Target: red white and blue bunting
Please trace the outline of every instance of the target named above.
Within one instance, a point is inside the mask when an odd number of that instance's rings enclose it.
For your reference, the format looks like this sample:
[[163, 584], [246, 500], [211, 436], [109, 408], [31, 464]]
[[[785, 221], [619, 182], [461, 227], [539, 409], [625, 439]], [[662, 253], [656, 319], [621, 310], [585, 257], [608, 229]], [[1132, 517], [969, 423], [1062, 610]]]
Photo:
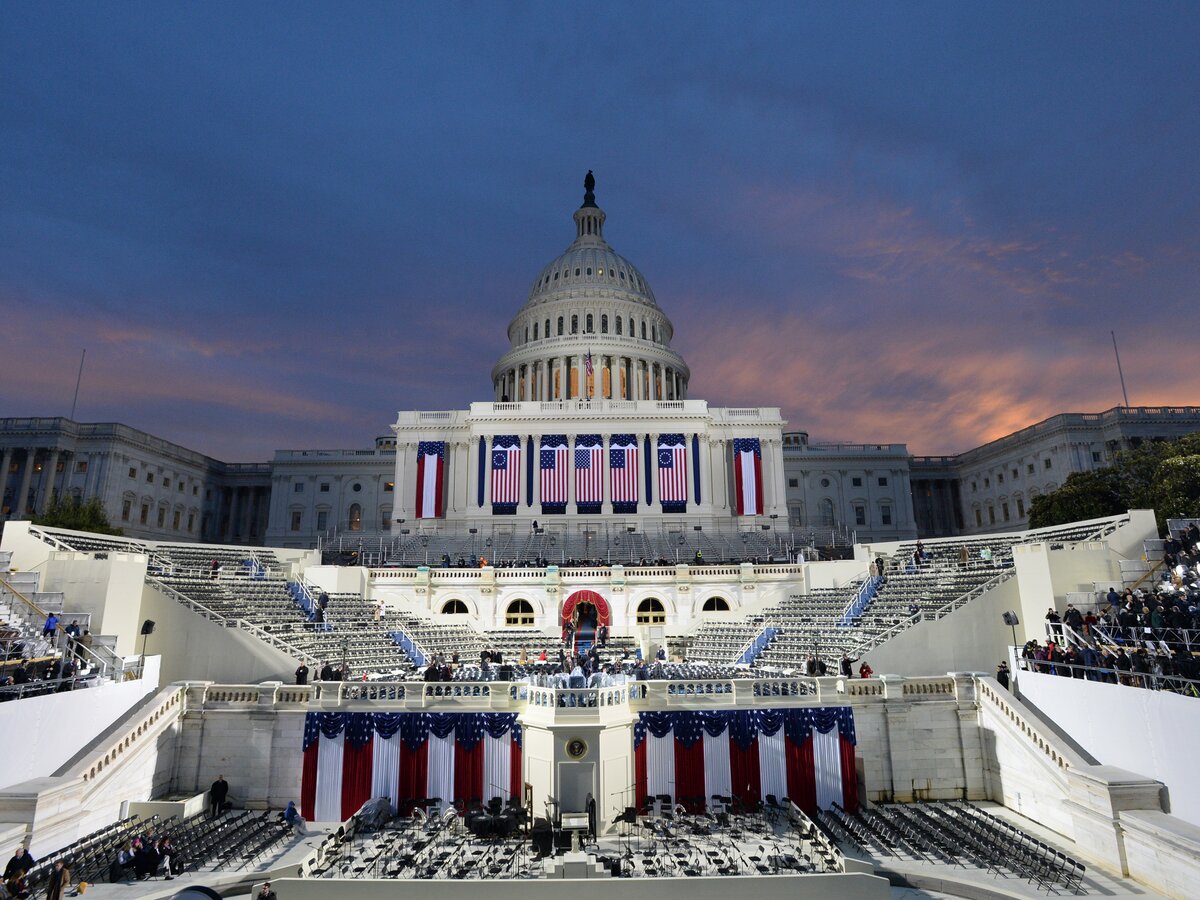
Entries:
[[370, 798], [389, 797], [394, 811], [409, 813], [416, 802], [428, 798], [439, 798], [444, 808], [455, 802], [519, 796], [522, 782], [521, 729], [514, 713], [307, 713], [304, 732], [300, 814], [312, 821], [345, 821]]
[[693, 812], [700, 812], [714, 795], [730, 796], [751, 807], [772, 794], [777, 800], [787, 797], [804, 810], [828, 809], [835, 801], [849, 812], [857, 809], [858, 799], [854, 760], [855, 736], [853, 714], [850, 707], [828, 708], [642, 712], [634, 726], [636, 788], [639, 805], [648, 797], [667, 794]]

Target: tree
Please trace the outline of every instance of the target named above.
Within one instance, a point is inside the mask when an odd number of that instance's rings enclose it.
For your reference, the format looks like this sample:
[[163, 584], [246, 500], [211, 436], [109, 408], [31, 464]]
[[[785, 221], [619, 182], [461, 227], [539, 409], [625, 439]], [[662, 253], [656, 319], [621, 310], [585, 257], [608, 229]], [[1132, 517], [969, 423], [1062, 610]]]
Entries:
[[1029, 523], [1031, 528], [1041, 528], [1083, 520], [1119, 514], [1130, 507], [1123, 505], [1118, 478], [1112, 467], [1087, 472], [1070, 474], [1061, 487], [1049, 493], [1035, 497], [1031, 503]]
[[1154, 507], [1160, 521], [1160, 526], [1164, 526], [1167, 519], [1200, 517], [1200, 454], [1169, 458], [1163, 461], [1156, 470], [1152, 490], [1155, 500]]
[[105, 509], [99, 498], [93, 498], [84, 503], [72, 495], [63, 500], [56, 495], [52, 499], [45, 513], [32, 519], [32, 524], [70, 530], [113, 535], [122, 535], [123, 531], [110, 525]]

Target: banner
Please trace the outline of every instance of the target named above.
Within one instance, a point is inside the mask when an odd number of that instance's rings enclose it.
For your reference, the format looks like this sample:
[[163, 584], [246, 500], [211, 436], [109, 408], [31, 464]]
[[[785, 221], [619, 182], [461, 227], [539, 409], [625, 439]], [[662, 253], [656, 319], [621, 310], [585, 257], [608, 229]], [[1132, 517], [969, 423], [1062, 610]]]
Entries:
[[686, 512], [688, 493], [687, 451], [683, 434], [661, 434], [658, 439], [657, 459], [659, 498], [664, 513], [681, 513]]
[[610, 491], [613, 512], [620, 514], [636, 513], [639, 499], [638, 468], [639, 451], [636, 436], [632, 434], [613, 434], [610, 439], [609, 449]]
[[515, 435], [497, 435], [492, 438], [491, 469], [491, 501], [493, 508], [493, 514], [515, 514], [519, 502], [520, 482], [520, 438]]
[[600, 514], [603, 501], [603, 440], [601, 436], [593, 434], [576, 436], [574, 456], [575, 492], [576, 505], [578, 514]]
[[756, 516], [764, 514], [762, 479], [761, 443], [758, 438], [734, 439], [733, 445], [735, 485], [737, 516]]
[[444, 441], [423, 441], [418, 443], [417, 459], [416, 518], [437, 518], [443, 515], [443, 495], [445, 450], [446, 446]]
[[569, 445], [566, 435], [561, 434], [542, 436], [540, 441], [539, 464], [539, 486], [543, 515], [566, 513], [569, 471], [568, 467]]

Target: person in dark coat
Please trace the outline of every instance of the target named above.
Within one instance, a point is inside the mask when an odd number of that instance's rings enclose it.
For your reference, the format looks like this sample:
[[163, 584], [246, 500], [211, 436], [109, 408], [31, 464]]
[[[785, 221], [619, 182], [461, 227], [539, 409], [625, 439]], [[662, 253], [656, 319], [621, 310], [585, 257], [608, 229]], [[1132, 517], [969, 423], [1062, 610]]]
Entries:
[[29, 852], [27, 847], [19, 845], [16, 849], [12, 858], [8, 861], [2, 877], [6, 880], [16, 875], [22, 875], [26, 873], [36, 865], [36, 861]]
[[295, 672], [295, 681], [296, 685], [308, 685], [309, 669], [306, 663], [305, 664], [302, 660]]
[[70, 872], [61, 858], [55, 861], [54, 866], [48, 875], [46, 900], [66, 900], [71, 882]]
[[229, 786], [223, 775], [219, 775], [210, 787], [210, 796], [211, 810], [214, 817], [219, 816], [221, 813], [229, 791]]

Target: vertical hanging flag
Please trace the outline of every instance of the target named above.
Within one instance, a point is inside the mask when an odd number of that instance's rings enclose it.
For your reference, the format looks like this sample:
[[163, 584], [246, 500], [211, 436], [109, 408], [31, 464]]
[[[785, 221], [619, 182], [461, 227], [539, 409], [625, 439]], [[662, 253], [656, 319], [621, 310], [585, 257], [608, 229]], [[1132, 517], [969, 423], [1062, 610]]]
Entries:
[[589, 348], [585, 358], [586, 398], [590, 400], [593, 395], [593, 375], [594, 373], [592, 355]]
[[735, 487], [737, 504], [737, 516], [755, 516], [764, 514], [762, 472], [761, 443], [758, 438], [741, 438], [733, 441]]
[[519, 499], [520, 477], [520, 438], [515, 435], [497, 435], [492, 438], [491, 470], [492, 481], [491, 500], [494, 514], [509, 515], [515, 514]]
[[417, 457], [416, 518], [436, 518], [443, 516], [443, 496], [445, 441], [422, 441], [418, 443]]
[[566, 511], [569, 472], [568, 465], [569, 444], [565, 435], [543, 435], [540, 441], [539, 466], [539, 488], [543, 515], [562, 514]]
[[600, 514], [603, 500], [603, 440], [601, 436], [593, 434], [576, 436], [574, 459], [575, 481], [575, 496], [578, 512], [582, 514]]
[[615, 434], [610, 437], [609, 454], [610, 482], [610, 493], [614, 513], [623, 514], [636, 513], [639, 495], [638, 484], [638, 459], [639, 453], [636, 436], [632, 434]]
[[688, 493], [687, 478], [687, 454], [684, 434], [663, 434], [659, 436], [657, 454], [659, 498], [665, 513], [685, 513]]

